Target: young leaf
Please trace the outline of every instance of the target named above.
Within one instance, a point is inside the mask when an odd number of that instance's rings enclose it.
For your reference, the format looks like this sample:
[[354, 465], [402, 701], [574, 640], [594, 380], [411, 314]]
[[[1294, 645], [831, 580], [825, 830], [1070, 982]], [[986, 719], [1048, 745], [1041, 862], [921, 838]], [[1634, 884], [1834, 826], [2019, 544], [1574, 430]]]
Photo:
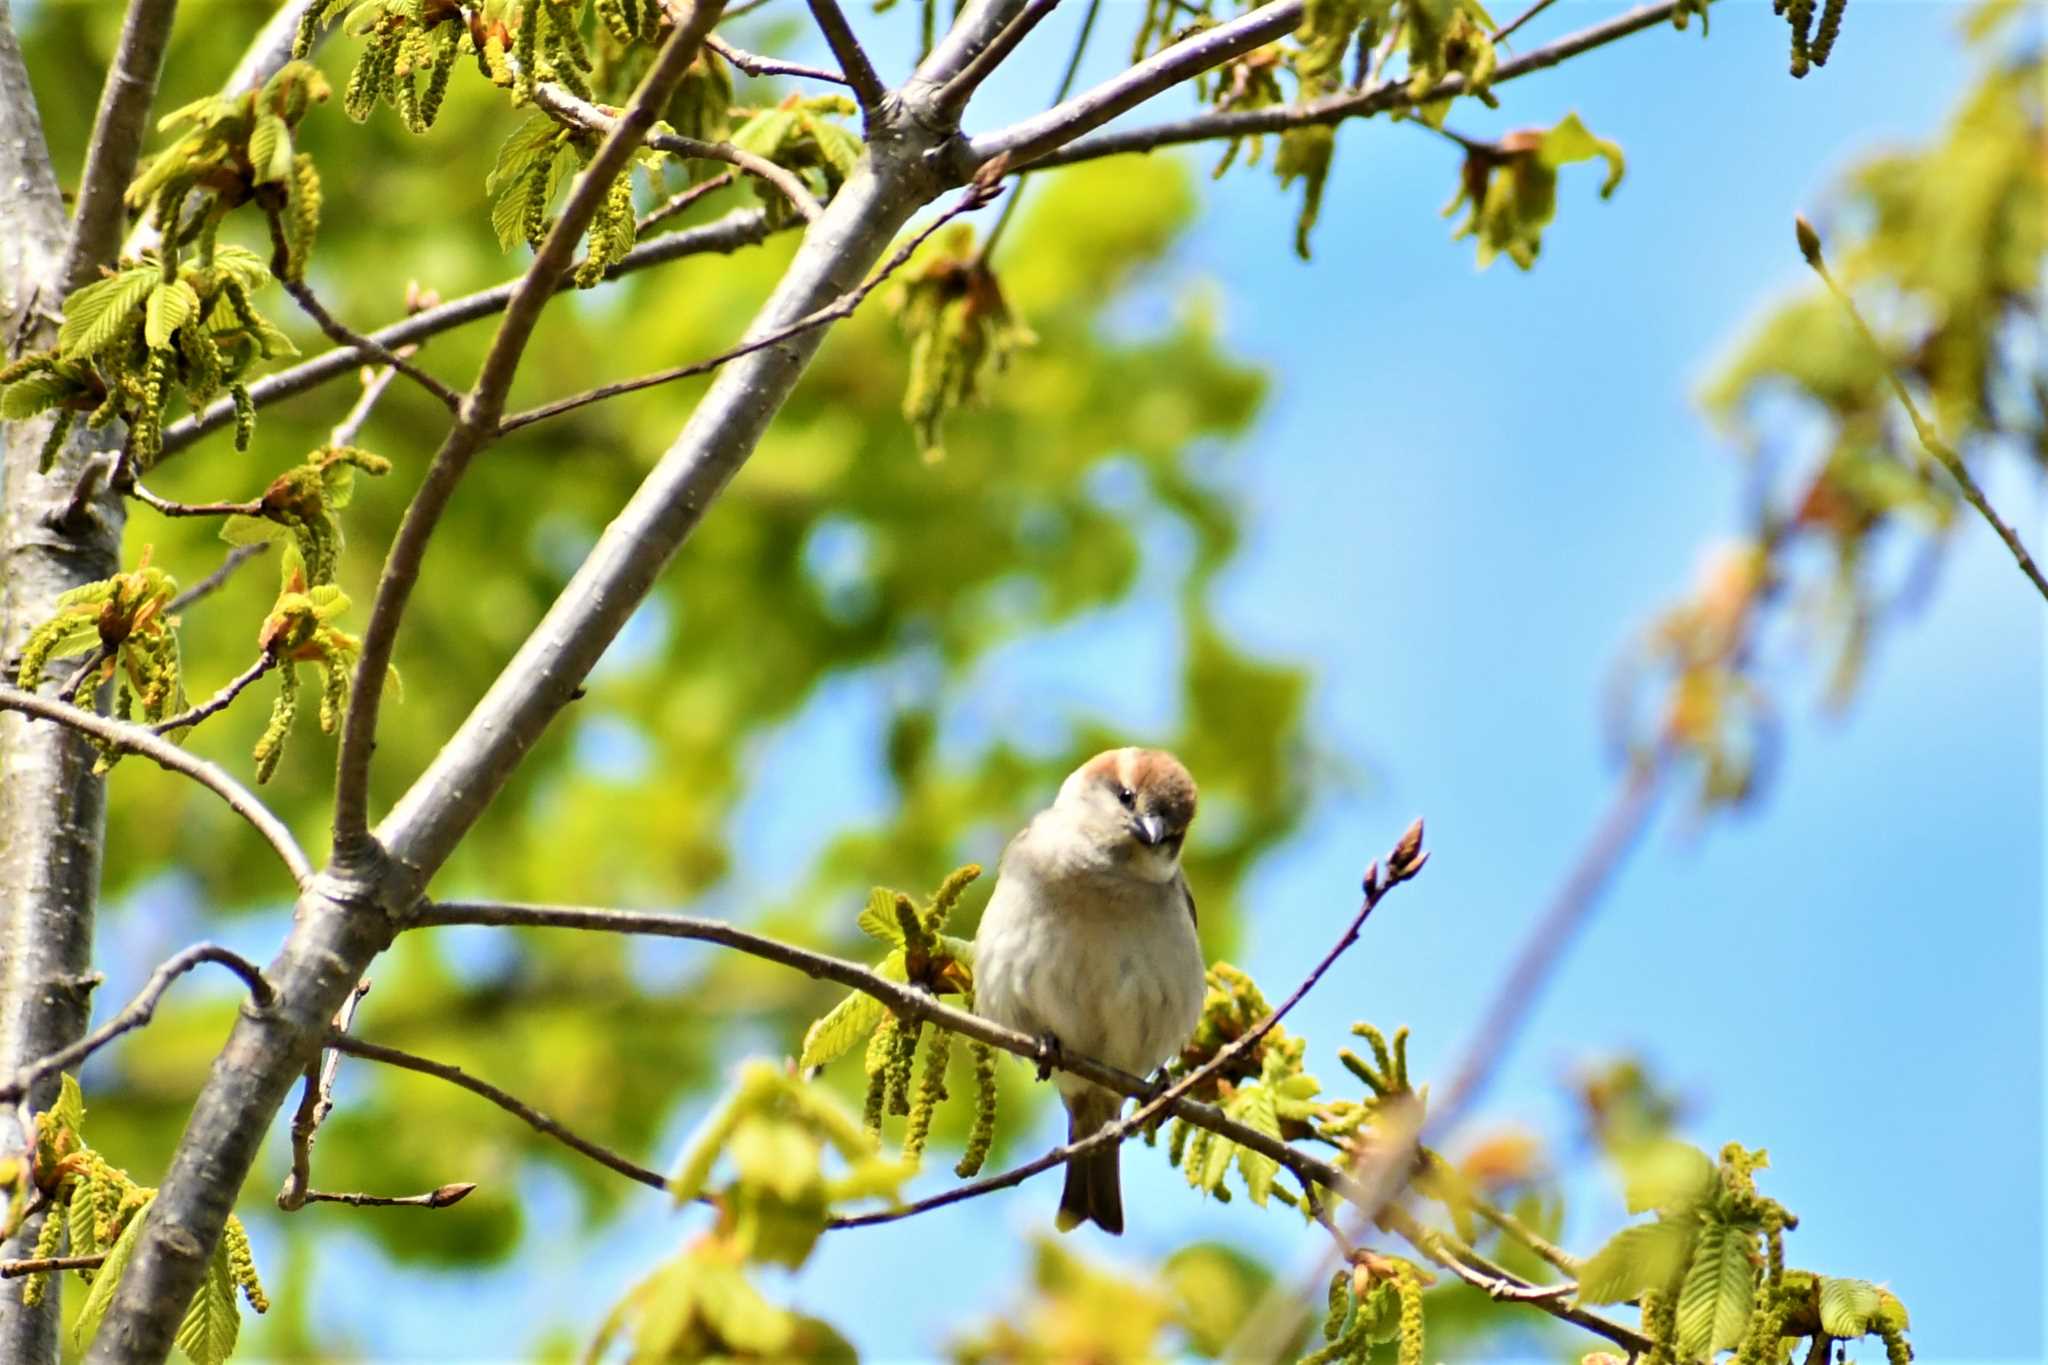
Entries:
[[881, 1020], [886, 1008], [873, 996], [858, 991], [850, 993], [824, 1016], [813, 1022], [805, 1034], [798, 1063], [800, 1070], [821, 1066], [841, 1056], [868, 1035]]
[[74, 1325], [74, 1343], [81, 1352], [90, 1344], [110, 1306], [126, 1265], [139, 1239], [146, 1216], [153, 1201], [153, 1196], [130, 1217], [120, 1236], [109, 1250], [105, 1261], [99, 1268]]
[[257, 118], [248, 149], [255, 184], [282, 183], [291, 177], [294, 152], [291, 132], [284, 120], [271, 113], [260, 113]]
[[1630, 1213], [1649, 1211], [1675, 1215], [1691, 1212], [1711, 1199], [1720, 1186], [1713, 1160], [1697, 1148], [1672, 1138], [1651, 1142], [1639, 1150], [1630, 1152], [1623, 1160], [1626, 1205]]
[[901, 946], [904, 941], [902, 929], [896, 918], [895, 906], [896, 900], [895, 893], [885, 888], [877, 887], [871, 890], [869, 902], [857, 920], [858, 926], [878, 941]]
[[1579, 1279], [1579, 1297], [1582, 1302], [1597, 1304], [1622, 1302], [1648, 1290], [1663, 1287], [1687, 1264], [1695, 1230], [1689, 1222], [1662, 1220], [1624, 1228], [1582, 1266]]
[[1608, 173], [1600, 189], [1602, 199], [1610, 197], [1621, 181], [1626, 167], [1619, 145], [1591, 133], [1573, 112], [1543, 135], [1539, 156], [1544, 163], [1553, 168], [1599, 157], [1607, 163]]
[[1819, 1288], [1819, 1315], [1822, 1328], [1831, 1336], [1838, 1338], [1860, 1337], [1870, 1331], [1880, 1310], [1881, 1302], [1878, 1289], [1867, 1281], [1829, 1277], [1821, 1280]]
[[142, 265], [91, 283], [73, 292], [64, 303], [65, 320], [59, 332], [58, 348], [66, 357], [80, 359], [92, 357], [116, 339], [131, 313], [161, 282], [161, 273], [152, 265]]
[[1753, 1304], [1756, 1271], [1750, 1259], [1749, 1234], [1723, 1223], [1706, 1223], [1700, 1231], [1692, 1263], [1684, 1281], [1678, 1302], [1679, 1354], [1688, 1359], [1734, 1347], [1741, 1341]]
[[151, 349], [161, 349], [169, 346], [172, 334], [199, 315], [199, 299], [193, 287], [183, 279], [159, 284], [150, 296], [145, 325], [145, 339]]
[[176, 1343], [194, 1365], [223, 1365], [233, 1352], [239, 1332], [240, 1312], [235, 1298], [236, 1284], [228, 1257], [228, 1248], [224, 1238], [217, 1246], [202, 1283], [176, 1333]]
[[[1241, 1090], [1228, 1110], [1233, 1117], [1248, 1126], [1277, 1139], [1280, 1135], [1276, 1107], [1276, 1095], [1271, 1085], [1261, 1084]], [[1265, 1206], [1279, 1168], [1277, 1160], [1240, 1145], [1236, 1150], [1236, 1159], [1248, 1193], [1256, 1206]]]

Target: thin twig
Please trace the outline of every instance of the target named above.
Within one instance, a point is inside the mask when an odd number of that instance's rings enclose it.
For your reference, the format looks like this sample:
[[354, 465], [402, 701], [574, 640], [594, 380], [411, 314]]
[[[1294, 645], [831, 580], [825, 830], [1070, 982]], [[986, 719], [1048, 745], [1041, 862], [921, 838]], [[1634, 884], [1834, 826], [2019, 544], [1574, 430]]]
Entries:
[[176, 0], [131, 0], [104, 82], [77, 195], [77, 205], [59, 274], [60, 290], [67, 293], [93, 280], [99, 267], [114, 263], [125, 222], [124, 194], [134, 176], [142, 144], [151, 126], [150, 113], [176, 9]]
[[460, 1068], [331, 1030], [325, 1046], [339, 1052], [434, 1076], [485, 1098], [538, 1130], [618, 1173], [655, 1189], [666, 1189], [666, 1178], [595, 1142], [585, 1138], [503, 1090], [464, 1071]]
[[233, 515], [260, 516], [262, 511], [261, 498], [240, 502], [220, 501], [208, 503], [184, 503], [164, 498], [150, 491], [137, 480], [128, 482], [125, 492], [164, 516], [175, 517], [228, 516]]
[[160, 735], [189, 728], [225, 709], [244, 690], [279, 664], [278, 656], [265, 649], [249, 667], [223, 687], [206, 702], [150, 726], [151, 732]]
[[[363, 381], [363, 390], [344, 418], [330, 430], [330, 445], [338, 447], [353, 444], [382, 394], [389, 385], [397, 371], [387, 365], [370, 372]], [[410, 354], [414, 347], [399, 348], [399, 354]]]
[[162, 767], [189, 776], [218, 795], [264, 837], [292, 875], [295, 884], [304, 884], [313, 874], [313, 868], [286, 825], [253, 794], [215, 764], [202, 760], [144, 727], [108, 718], [72, 705], [7, 686], [0, 686], [0, 710], [14, 710], [59, 723], [122, 749], [150, 759]]
[[[317, 1131], [333, 1108], [332, 1092], [341, 1054], [325, 1047], [305, 1071], [301, 1101], [291, 1126], [292, 1164], [286, 1180], [275, 1200], [279, 1209], [294, 1212], [308, 1201], [323, 1197], [310, 1190], [310, 1158]], [[346, 1034], [362, 1001], [371, 986], [367, 978], [358, 981], [332, 1022], [332, 1029]], [[346, 1202], [344, 1197], [332, 1196]]]
[[636, 236], [643, 236], [662, 223], [680, 214], [705, 197], [734, 183], [738, 174], [734, 171], [725, 171], [676, 193], [636, 220], [635, 228]]
[[402, 373], [426, 390], [452, 412], [459, 412], [463, 400], [461, 395], [437, 378], [411, 363], [404, 355], [348, 327], [333, 316], [304, 281], [280, 275], [280, 284], [329, 338]]
[[405, 512], [385, 561], [363, 636], [356, 677], [343, 720], [334, 804], [334, 841], [337, 852], [349, 857], [368, 835], [368, 783], [385, 675], [391, 665], [398, 628], [419, 576], [428, 543], [473, 457], [495, 436], [510, 385], [543, 310], [589, 224], [695, 58], [703, 38], [718, 21], [723, 0], [695, 0], [663, 44], [625, 110], [576, 181], [564, 207], [515, 290], [472, 387]]
[[472, 1182], [453, 1182], [424, 1193], [407, 1196], [389, 1196], [355, 1193], [309, 1191], [304, 1195], [305, 1203], [323, 1202], [362, 1207], [420, 1207], [437, 1209], [448, 1207], [460, 1202], [478, 1187]]
[[500, 435], [609, 398], [712, 371], [741, 356], [773, 346], [804, 332], [850, 316], [866, 298], [908, 260], [923, 243], [953, 218], [986, 205], [995, 190], [985, 182], [969, 185], [955, 202], [903, 245], [870, 278], [824, 307], [790, 323], [706, 359], [601, 386], [511, 415], [498, 423]]
[[895, 1209], [830, 1220], [828, 1228], [853, 1228], [891, 1222], [1016, 1185], [1034, 1175], [1126, 1138], [1166, 1110], [1173, 1102], [1226, 1072], [1242, 1058], [1248, 1057], [1264, 1038], [1314, 987], [1339, 957], [1356, 942], [1368, 917], [1388, 890], [1418, 873], [1427, 859], [1420, 846], [1423, 822], [1417, 820], [1389, 857], [1389, 874], [1383, 878], [1376, 863], [1363, 878], [1361, 905], [1341, 936], [1290, 996], [1259, 1022], [1204, 1063], [1139, 1107], [1129, 1116], [1078, 1140], [1058, 1147], [1031, 1162]]
[[149, 1022], [164, 992], [175, 979], [208, 961], [226, 966], [244, 981], [258, 1009], [268, 1008], [274, 995], [258, 966], [238, 954], [214, 944], [200, 944], [183, 950], [159, 966], [139, 993], [120, 1013], [76, 1043], [18, 1069], [11, 1079], [0, 1083], [0, 1103], [11, 1103], [24, 1097], [42, 1079], [79, 1063], [118, 1037]]
[[1941, 439], [1908, 390], [1886, 352], [1846, 290], [1836, 280], [1826, 265], [1817, 233], [1803, 217], [1798, 220], [1798, 235], [1803, 257], [1846, 311], [1878, 360], [1890, 386], [1905, 409], [1923, 450], [1946, 470], [1959, 487], [1965, 499], [1997, 533], [2028, 580], [2048, 600], [2048, 583], [2012, 526], [1998, 514], [1957, 452]]
[[273, 542], [261, 541], [233, 547], [224, 558], [222, 564], [200, 581], [173, 598], [165, 608], [165, 615], [174, 615], [219, 589], [247, 560], [267, 552]]
[[1580, 1273], [1581, 1261], [1539, 1234], [1511, 1214], [1483, 1200], [1470, 1200], [1472, 1211], [1545, 1261], [1566, 1274], [1575, 1277]]
[[1654, 1344], [1644, 1334], [1619, 1322], [1578, 1306], [1571, 1300], [1577, 1285], [1535, 1286], [1488, 1262], [1483, 1271], [1456, 1254], [1441, 1233], [1424, 1227], [1399, 1209], [1389, 1209], [1384, 1212], [1381, 1221], [1428, 1259], [1497, 1300], [1519, 1302], [1612, 1341], [1637, 1356], [1647, 1356]]
[[0, 1261], [0, 1279], [16, 1278], [33, 1274], [77, 1270], [95, 1269], [104, 1263], [108, 1253], [103, 1252], [89, 1255], [39, 1257]]
[[814, 18], [840, 66], [861, 107], [865, 110], [875, 108], [887, 96], [887, 91], [868, 56], [858, 41], [836, 0], [807, 0]]
[[963, 70], [936, 93], [935, 104], [937, 108], [955, 116], [963, 109], [974, 92], [1057, 5], [1060, 0], [1030, 0], [1024, 9], [999, 31], [994, 39], [971, 59]]
[[[768, 183], [783, 195], [807, 222], [815, 222], [824, 209], [795, 172], [729, 143], [715, 143], [671, 133], [658, 132], [647, 135], [646, 146], [685, 158], [717, 161], [733, 166]], [[536, 87], [536, 104], [563, 120], [588, 131], [609, 134], [617, 125], [617, 117], [557, 85], [545, 84]]]
[[[1298, 105], [1205, 114], [1127, 130], [1103, 133], [1073, 141], [1031, 159], [1037, 168], [1065, 165], [1126, 153], [1151, 151], [1160, 147], [1270, 133], [1319, 124], [1331, 124], [1388, 110], [1438, 102], [1468, 92], [1464, 74], [1454, 73], [1418, 96], [1409, 92], [1406, 84], [1373, 86], [1363, 92], [1343, 92]], [[1568, 58], [1667, 22], [1682, 0], [1664, 0], [1568, 35], [1500, 65], [1488, 80], [1489, 89], [1556, 64]], [[1006, 146], [1023, 124], [972, 140], [975, 152]]]
[[[761, 208], [737, 209], [714, 222], [641, 242], [606, 274], [608, 280], [697, 254], [727, 253], [762, 242], [774, 232]], [[370, 335], [369, 339], [394, 349], [504, 311], [522, 282], [518, 278], [413, 314]], [[375, 358], [352, 347], [337, 347], [248, 385], [249, 396], [257, 408], [308, 391]], [[174, 421], [163, 430], [163, 455], [186, 448], [207, 433], [227, 426], [234, 418], [233, 402], [222, 398], [198, 414]], [[572, 287], [567, 269], [556, 280], [556, 290]]]
[[113, 650], [102, 641], [91, 651], [66, 680], [57, 693], [59, 697], [68, 700], [75, 698], [90, 676], [101, 669], [112, 656]]
[[970, 149], [976, 164], [1007, 152], [1013, 169], [1028, 165], [1135, 106], [1188, 79], [1291, 32], [1301, 21], [1307, 0], [1271, 0], [1267, 4], [1166, 47], [1106, 81], [1035, 116], [971, 140]]
[[[705, 45], [735, 67], [753, 77], [780, 75], [819, 80], [845, 85], [851, 83], [843, 74], [822, 68], [765, 56], [738, 48], [715, 34], [707, 35]], [[734, 12], [728, 9], [727, 18]]]
[[[1068, 97], [1076, 80], [1101, 8], [1102, 0], [1090, 0], [1065, 68], [1049, 104], [1056, 106]], [[977, 263], [985, 265], [1016, 214], [1022, 201], [1022, 188], [1028, 177], [1028, 171], [1018, 175], [1000, 212], [977, 250]]]
[[1139, 1097], [1144, 1118], [1167, 1112], [1270, 1158], [1306, 1182], [1318, 1184], [1353, 1202], [1367, 1198], [1370, 1191], [1345, 1172], [1281, 1140], [1226, 1116], [1216, 1107], [1187, 1099], [1182, 1092], [1189, 1080], [1162, 1093], [1149, 1081], [1066, 1049], [1048, 1058], [1037, 1039], [949, 1005], [921, 989], [885, 978], [864, 966], [745, 930], [723, 921], [688, 916], [575, 907], [520, 905], [491, 902], [442, 902], [419, 905], [405, 921], [405, 928], [463, 924], [551, 927], [664, 936], [714, 943], [836, 982], [876, 998], [901, 1017], [922, 1020], [1011, 1053], [1068, 1072], [1122, 1095]]
[[1533, 4], [1517, 17], [1491, 35], [1490, 42], [1496, 45], [1504, 42], [1523, 26], [1539, 15], [1553, 4], [1556, 0], [1536, 0]]

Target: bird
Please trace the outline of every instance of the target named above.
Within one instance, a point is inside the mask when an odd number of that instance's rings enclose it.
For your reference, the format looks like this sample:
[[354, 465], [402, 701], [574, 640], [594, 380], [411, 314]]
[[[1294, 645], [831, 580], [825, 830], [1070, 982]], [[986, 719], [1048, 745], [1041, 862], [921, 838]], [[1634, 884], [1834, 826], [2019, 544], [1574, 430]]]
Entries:
[[[1137, 1075], [1148, 1075], [1180, 1051], [1199, 1021], [1206, 991], [1206, 968], [1198, 937], [1196, 907], [1181, 865], [1182, 847], [1198, 801], [1195, 782], [1180, 761], [1162, 750], [1126, 747], [1095, 754], [1065, 779], [1051, 804], [1009, 842], [975, 940], [975, 1008], [982, 1016], [1039, 1040], [1042, 1080], [1051, 1057], [1078, 1053]], [[1111, 1236], [1124, 1231], [1117, 1144], [1112, 1143], [1068, 1161], [1056, 1226], [1063, 1232], [1090, 1220]], [[1124, 1096], [1060, 1070], [1055, 1081], [1068, 1112], [1070, 1145], [1119, 1120]]]

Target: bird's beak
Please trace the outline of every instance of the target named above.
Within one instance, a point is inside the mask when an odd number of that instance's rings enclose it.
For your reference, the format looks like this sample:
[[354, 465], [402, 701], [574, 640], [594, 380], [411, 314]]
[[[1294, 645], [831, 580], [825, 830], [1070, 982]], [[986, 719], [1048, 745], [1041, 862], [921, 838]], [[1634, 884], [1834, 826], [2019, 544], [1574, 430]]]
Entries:
[[1137, 818], [1131, 825], [1132, 833], [1142, 845], [1149, 847], [1157, 846], [1165, 836], [1164, 821], [1156, 814], [1145, 814]]

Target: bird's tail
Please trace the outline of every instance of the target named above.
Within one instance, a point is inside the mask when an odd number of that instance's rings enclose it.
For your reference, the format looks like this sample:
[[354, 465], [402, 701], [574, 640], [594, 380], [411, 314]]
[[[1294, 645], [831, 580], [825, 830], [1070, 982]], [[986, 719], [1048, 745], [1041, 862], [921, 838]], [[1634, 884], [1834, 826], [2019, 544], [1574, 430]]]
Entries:
[[[1120, 1193], [1119, 1144], [1109, 1144], [1069, 1160], [1056, 1225], [1063, 1232], [1091, 1220], [1107, 1234], [1122, 1235], [1124, 1224]], [[1122, 1098], [1107, 1090], [1091, 1089], [1069, 1098], [1069, 1143], [1078, 1142], [1116, 1121], [1122, 1108]]]

